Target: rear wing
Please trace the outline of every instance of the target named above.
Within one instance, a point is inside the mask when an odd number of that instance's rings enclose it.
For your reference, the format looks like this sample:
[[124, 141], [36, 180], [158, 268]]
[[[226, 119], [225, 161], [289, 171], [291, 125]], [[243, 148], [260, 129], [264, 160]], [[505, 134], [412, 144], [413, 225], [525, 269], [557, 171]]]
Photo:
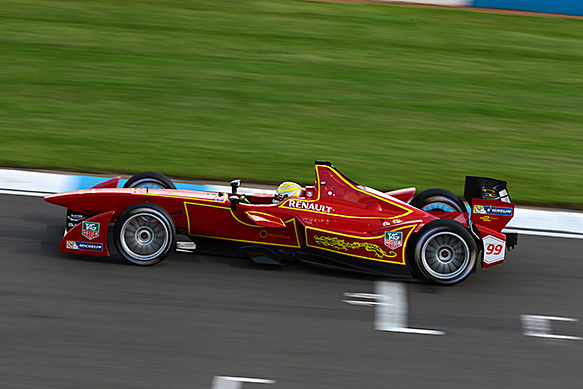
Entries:
[[512, 218], [514, 214], [514, 205], [511, 201], [507, 188], [507, 182], [490, 178], [466, 176], [464, 196], [471, 207], [470, 218], [471, 222], [479, 226], [484, 226], [499, 232], [503, 229]]
[[515, 206], [511, 201], [507, 188], [507, 182], [505, 181], [488, 178], [466, 176], [464, 196], [471, 207], [470, 216], [471, 223], [477, 230], [483, 244], [483, 250], [482, 267], [488, 267], [503, 262], [505, 257], [504, 248], [504, 244], [509, 248], [514, 247], [517, 243], [517, 234], [506, 234], [502, 233], [503, 229], [513, 217]]
[[471, 204], [473, 199], [477, 199], [496, 200], [509, 203], [512, 203], [507, 188], [507, 182], [505, 181], [482, 177], [466, 176], [464, 196], [468, 203]]

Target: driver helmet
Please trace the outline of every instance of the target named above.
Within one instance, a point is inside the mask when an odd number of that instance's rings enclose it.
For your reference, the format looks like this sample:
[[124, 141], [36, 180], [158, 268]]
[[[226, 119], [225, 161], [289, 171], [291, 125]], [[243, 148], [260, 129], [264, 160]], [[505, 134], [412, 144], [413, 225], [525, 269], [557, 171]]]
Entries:
[[291, 197], [298, 197], [302, 196], [303, 190], [302, 192], [302, 188], [299, 184], [292, 182], [282, 182], [277, 189], [274, 199], [274, 203], [278, 203], [286, 198]]

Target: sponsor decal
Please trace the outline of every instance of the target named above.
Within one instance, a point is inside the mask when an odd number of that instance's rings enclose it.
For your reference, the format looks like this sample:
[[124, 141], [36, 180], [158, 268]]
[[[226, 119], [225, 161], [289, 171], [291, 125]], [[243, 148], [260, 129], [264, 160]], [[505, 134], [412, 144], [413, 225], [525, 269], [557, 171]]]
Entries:
[[69, 230], [87, 218], [87, 216], [83, 214], [79, 213], [73, 213], [70, 211], [68, 211], [67, 220], [67, 230]]
[[491, 235], [487, 235], [483, 240], [484, 248], [484, 252], [483, 261], [488, 265], [492, 265], [504, 261], [505, 253], [505, 241], [495, 237]]
[[[399, 224], [404, 222], [400, 219], [396, 219], [392, 221], [393, 224]], [[391, 221], [383, 221], [382, 225], [383, 227], [391, 225]]]
[[71, 249], [78, 250], [79, 248], [76, 243], [75, 241], [71, 241], [67, 240], [66, 244], [66, 248], [69, 249]]
[[506, 207], [492, 206], [474, 205], [473, 213], [479, 214], [492, 215], [499, 215], [512, 216], [513, 214], [513, 209], [511, 208]]
[[66, 217], [73, 222], [79, 222], [85, 219], [85, 216], [82, 214], [70, 214]]
[[394, 251], [386, 252], [378, 245], [373, 243], [367, 242], [362, 242], [356, 241], [348, 242], [342, 239], [336, 237], [324, 236], [320, 236], [314, 235], [314, 239], [316, 243], [322, 246], [329, 247], [335, 250], [340, 251], [356, 250], [361, 249], [365, 249], [366, 251], [373, 252], [377, 258], [382, 259], [386, 257], [391, 258], [398, 256]]
[[87, 242], [71, 241], [67, 240], [66, 243], [66, 248], [69, 249], [77, 250], [98, 251], [103, 251], [103, 244], [99, 243]]
[[99, 237], [100, 225], [100, 223], [96, 222], [84, 221], [82, 224], [82, 232], [81, 232], [84, 237], [90, 240], [92, 240], [98, 237]]
[[314, 223], [320, 224], [324, 224], [329, 225], [331, 221], [331, 219], [327, 217], [302, 217], [302, 221], [309, 224], [316, 224]]
[[400, 231], [397, 232], [393, 231], [387, 231], [385, 232], [384, 241], [384, 245], [388, 247], [392, 250], [396, 250], [396, 249], [401, 247], [402, 245], [403, 233]]
[[486, 208], [485, 206], [479, 205], [475, 205], [474, 208], [474, 213], [479, 214], [485, 214], [487, 213]]
[[482, 190], [484, 198], [487, 199], [498, 199], [498, 195], [495, 189], [487, 188], [483, 188]]
[[513, 212], [513, 210], [512, 208], [502, 207], [497, 207], [491, 206], [493, 207], [490, 207], [489, 213], [497, 215], [504, 215], [511, 216]]
[[324, 205], [311, 202], [302, 201], [296, 200], [290, 200], [287, 204], [289, 207], [298, 209], [302, 209], [319, 212], [329, 213], [334, 210], [333, 209], [332, 207]]
[[285, 239], [291, 239], [291, 236], [282, 234], [273, 233], [262, 230], [260, 233], [260, 237], [262, 238], [266, 238]]

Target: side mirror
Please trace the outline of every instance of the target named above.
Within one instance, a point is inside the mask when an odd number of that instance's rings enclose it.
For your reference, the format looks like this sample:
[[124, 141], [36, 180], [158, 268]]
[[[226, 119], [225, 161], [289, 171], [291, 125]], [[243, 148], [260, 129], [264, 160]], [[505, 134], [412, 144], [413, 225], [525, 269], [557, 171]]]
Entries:
[[230, 185], [232, 189], [232, 193], [235, 194], [237, 193], [237, 188], [241, 186], [241, 179], [235, 179], [237, 180], [232, 180], [230, 183]]
[[231, 204], [231, 208], [234, 212], [237, 208], [237, 203], [238, 205], [241, 201], [239, 197], [237, 196], [230, 196], [229, 199]]

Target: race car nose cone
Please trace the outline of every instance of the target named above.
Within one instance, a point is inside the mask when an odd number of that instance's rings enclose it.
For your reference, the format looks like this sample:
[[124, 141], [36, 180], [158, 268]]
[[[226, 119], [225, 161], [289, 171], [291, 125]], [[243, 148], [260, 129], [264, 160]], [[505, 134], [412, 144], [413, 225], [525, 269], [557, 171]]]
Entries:
[[47, 202], [59, 205], [63, 205], [61, 202], [63, 196], [59, 193], [60, 194], [53, 194], [45, 196], [44, 199]]
[[44, 200], [50, 203], [66, 207], [68, 207], [73, 199], [79, 195], [79, 191], [75, 191], [73, 192], [67, 192], [48, 195], [44, 197]]

